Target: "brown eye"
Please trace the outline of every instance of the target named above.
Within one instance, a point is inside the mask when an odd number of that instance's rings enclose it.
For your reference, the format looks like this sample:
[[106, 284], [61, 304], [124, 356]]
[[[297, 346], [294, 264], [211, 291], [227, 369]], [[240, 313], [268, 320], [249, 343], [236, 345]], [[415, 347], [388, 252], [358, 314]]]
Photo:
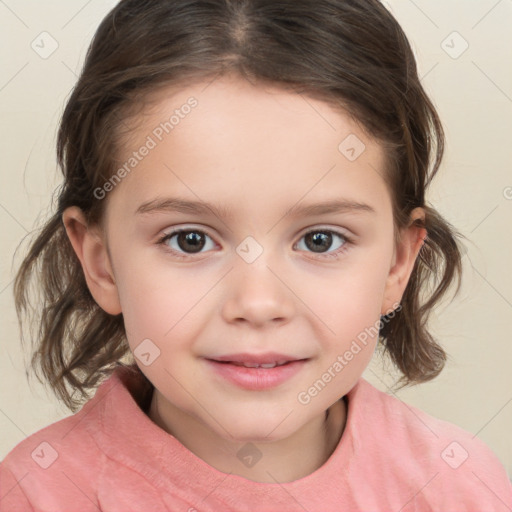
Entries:
[[306, 246], [314, 252], [322, 252], [330, 247], [332, 243], [332, 234], [325, 232], [311, 232], [305, 235], [305, 242]]
[[195, 253], [200, 251], [205, 245], [204, 235], [196, 232], [180, 232], [177, 236], [177, 243], [180, 249], [184, 250], [186, 252], [191, 252]]
[[[211, 237], [205, 233], [199, 230], [187, 229], [182, 229], [180, 230], [176, 230], [164, 236], [160, 239], [158, 243], [163, 245], [170, 251], [180, 257], [186, 257], [187, 254], [193, 254], [200, 253], [208, 244], [208, 240], [211, 240]], [[208, 248], [213, 248], [214, 244], [212, 243], [212, 247]]]
[[[301, 250], [308, 252], [312, 252], [317, 254], [321, 257], [336, 258], [349, 248], [348, 247], [352, 242], [351, 238], [341, 233], [327, 229], [318, 229], [310, 231], [303, 236], [297, 246]], [[334, 250], [330, 249], [334, 244]], [[336, 242], [337, 239], [342, 242]]]

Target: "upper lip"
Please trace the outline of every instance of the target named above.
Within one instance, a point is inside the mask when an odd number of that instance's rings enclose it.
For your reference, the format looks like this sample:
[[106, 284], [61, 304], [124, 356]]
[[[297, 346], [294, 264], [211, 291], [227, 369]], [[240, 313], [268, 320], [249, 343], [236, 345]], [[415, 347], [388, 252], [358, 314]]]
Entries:
[[291, 361], [307, 359], [273, 352], [266, 352], [268, 353], [257, 354], [243, 353], [233, 354], [222, 356], [216, 356], [208, 359], [216, 361], [243, 363], [265, 364], [276, 363], [283, 363]]

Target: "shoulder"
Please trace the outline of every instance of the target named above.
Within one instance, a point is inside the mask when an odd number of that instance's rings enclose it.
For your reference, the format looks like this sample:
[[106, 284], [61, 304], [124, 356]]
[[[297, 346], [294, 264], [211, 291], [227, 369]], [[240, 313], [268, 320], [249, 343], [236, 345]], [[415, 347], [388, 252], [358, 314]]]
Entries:
[[[355, 432], [361, 446], [371, 447], [373, 460], [386, 465], [394, 476], [412, 483], [411, 488], [417, 488], [423, 497], [428, 496], [437, 503], [443, 497], [446, 510], [466, 502], [476, 504], [487, 503], [487, 510], [512, 510], [512, 487], [505, 469], [493, 451], [478, 437], [456, 425], [433, 416], [401, 400], [396, 396], [380, 391], [364, 379], [359, 379], [355, 395], [357, 404], [355, 408], [359, 433]], [[496, 501], [496, 509], [488, 505]], [[458, 510], [471, 510], [462, 507]]]
[[19, 443], [9, 452], [0, 465], [0, 512], [11, 510], [20, 510], [21, 503], [49, 509], [62, 506], [61, 502], [55, 502], [56, 494], [52, 490], [59, 489], [59, 496], [68, 496], [73, 506], [79, 506], [81, 500], [85, 500], [82, 505], [85, 511], [92, 505], [87, 495], [92, 496], [104, 462], [104, 456], [88, 430], [94, 422], [99, 429], [101, 422], [95, 396], [76, 413], [47, 426], [30, 435]]
[[[450, 422], [437, 418], [414, 406], [402, 400], [395, 394], [389, 394], [379, 390], [364, 379], [360, 379], [358, 385], [360, 389], [360, 398], [359, 411], [364, 414], [373, 416], [373, 420], [380, 429], [393, 444], [388, 445], [389, 449], [393, 451], [396, 447], [407, 448], [411, 455], [418, 455], [423, 454], [423, 459], [427, 453], [446, 456], [438, 451], [439, 447], [449, 447], [446, 458], [450, 458], [451, 451], [453, 450], [458, 461], [462, 463], [461, 459], [465, 451], [470, 450], [473, 457], [477, 460], [498, 460], [488, 446], [480, 439], [468, 431]], [[445, 442], [460, 444], [460, 450], [455, 446], [444, 445]], [[455, 465], [454, 460], [450, 465]]]

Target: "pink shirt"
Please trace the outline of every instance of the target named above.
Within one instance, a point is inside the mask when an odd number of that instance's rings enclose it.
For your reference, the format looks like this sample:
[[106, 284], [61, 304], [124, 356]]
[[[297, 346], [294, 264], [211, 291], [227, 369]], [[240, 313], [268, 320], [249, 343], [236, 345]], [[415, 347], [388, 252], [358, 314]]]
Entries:
[[310, 475], [289, 483], [256, 483], [239, 476], [218, 471], [193, 454], [176, 439], [152, 422], [131, 394], [137, 383], [123, 368], [117, 368], [113, 375], [101, 384], [94, 397], [77, 413], [44, 428], [22, 441], [9, 453], [0, 466], [0, 511], [89, 512], [148, 512], [169, 511], [192, 512], [246, 511], [283, 512], [377, 511], [506, 512], [512, 511], [512, 487], [499, 460], [483, 442], [455, 425], [437, 419], [378, 390], [362, 378], [348, 394], [348, 416], [345, 430], [337, 447], [328, 460]]

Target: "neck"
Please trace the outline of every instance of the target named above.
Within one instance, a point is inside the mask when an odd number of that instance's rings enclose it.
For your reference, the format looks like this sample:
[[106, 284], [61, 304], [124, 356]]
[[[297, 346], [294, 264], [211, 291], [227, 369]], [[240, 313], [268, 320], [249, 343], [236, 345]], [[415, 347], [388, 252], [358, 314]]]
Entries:
[[[345, 399], [338, 400], [321, 416], [310, 421], [288, 438], [270, 442], [238, 442], [218, 436], [203, 424], [170, 403], [155, 388], [148, 413], [153, 422], [172, 435], [188, 449], [208, 464], [221, 472], [239, 475], [252, 481], [266, 483], [281, 483], [290, 482], [304, 477], [314, 472], [326, 462], [337, 447], [345, 427], [347, 416], [347, 408]], [[250, 456], [252, 452], [262, 458], [250, 467], [240, 463], [240, 450]]]

